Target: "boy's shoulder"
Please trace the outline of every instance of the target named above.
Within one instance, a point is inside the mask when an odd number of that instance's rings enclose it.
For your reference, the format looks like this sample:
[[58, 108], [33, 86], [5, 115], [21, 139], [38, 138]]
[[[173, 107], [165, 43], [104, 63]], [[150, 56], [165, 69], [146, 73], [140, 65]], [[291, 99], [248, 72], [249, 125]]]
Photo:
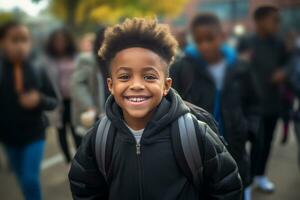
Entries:
[[186, 53], [182, 53], [184, 54], [179, 58], [176, 60], [175, 59], [175, 63], [190, 64], [194, 64], [192, 63], [196, 64], [196, 62], [195, 58], [194, 58]]
[[[96, 65], [96, 60], [93, 54], [91, 53], [81, 53], [77, 55], [76, 60], [76, 64], [85, 65], [83, 64], [90, 65]], [[82, 67], [81, 65], [80, 67]]]
[[92, 147], [91, 151], [92, 150], [94, 150], [94, 145], [96, 137], [97, 131], [97, 129], [100, 123], [101, 119], [97, 120], [99, 121], [96, 121], [92, 127], [86, 131], [86, 133], [83, 137], [81, 144], [81, 146], [90, 147]]
[[205, 123], [217, 134], [218, 132], [218, 126], [216, 121], [215, 121], [213, 117], [209, 112], [204, 109], [189, 102], [185, 101], [184, 100], [185, 105], [189, 108], [190, 112], [197, 120], [198, 121]]
[[194, 74], [192, 74], [199, 64], [194, 59], [187, 55], [184, 55], [180, 58], [175, 60], [173, 64], [171, 65], [170, 69], [171, 75], [176, 76], [180, 75], [180, 76], [184, 77], [187, 76], [189, 77], [193, 75]]

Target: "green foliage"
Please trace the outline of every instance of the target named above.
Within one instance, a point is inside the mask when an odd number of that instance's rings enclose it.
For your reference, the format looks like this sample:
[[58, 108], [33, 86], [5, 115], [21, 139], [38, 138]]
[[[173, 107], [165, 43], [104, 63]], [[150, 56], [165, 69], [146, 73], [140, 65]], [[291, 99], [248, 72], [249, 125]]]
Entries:
[[15, 17], [12, 13], [8, 12], [0, 12], [0, 24], [2, 24], [8, 21], [15, 19]]
[[[125, 17], [146, 16], [166, 16], [170, 17], [178, 15], [181, 11], [187, 0], [50, 0], [50, 11], [56, 16], [64, 21], [68, 24], [72, 26], [80, 26], [86, 23], [93, 22], [100, 23], [104, 23], [108, 24], [117, 22], [121, 19]], [[37, 3], [42, 0], [31, 0]]]

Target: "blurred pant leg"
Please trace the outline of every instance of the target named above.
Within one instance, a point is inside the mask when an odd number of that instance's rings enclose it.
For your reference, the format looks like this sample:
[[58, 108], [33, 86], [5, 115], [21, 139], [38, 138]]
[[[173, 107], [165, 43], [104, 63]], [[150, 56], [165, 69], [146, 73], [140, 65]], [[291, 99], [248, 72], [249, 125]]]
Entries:
[[[261, 151], [263, 143], [263, 140], [262, 131], [260, 130], [258, 135], [259, 136], [254, 139], [256, 140], [251, 141], [250, 159], [251, 171], [251, 181], [253, 181], [253, 179], [256, 175], [257, 170], [258, 166], [258, 162], [260, 154], [261, 156]], [[260, 128], [261, 130], [262, 129], [262, 125], [261, 124]]]
[[258, 159], [255, 161], [254, 159], [255, 164], [257, 165], [255, 171], [255, 175], [256, 175], [260, 176], [265, 174], [266, 167], [270, 153], [271, 149], [272, 142], [274, 134], [274, 130], [278, 119], [278, 116], [276, 115], [267, 115], [262, 117], [262, 126], [260, 138], [261, 136], [262, 138], [261, 144], [259, 148], [261, 148], [259, 152], [256, 153], [260, 153], [258, 155]]
[[17, 179], [20, 177], [21, 161], [21, 148], [8, 146], [5, 146], [6, 154], [9, 164], [9, 166], [13, 171], [16, 175]]
[[29, 145], [24, 149], [23, 156], [23, 163], [21, 181], [22, 186], [25, 197], [26, 200], [41, 200], [42, 198], [41, 186], [40, 181], [40, 173], [41, 163], [43, 159], [45, 145], [45, 141], [41, 140], [33, 143]]
[[71, 160], [71, 157], [68, 143], [67, 138], [67, 134], [68, 128], [67, 130], [68, 124], [70, 127], [72, 136], [74, 140], [75, 144], [76, 147], [78, 148], [81, 142], [81, 137], [75, 133], [75, 130], [72, 124], [71, 119], [71, 104], [70, 100], [63, 100], [64, 108], [62, 115], [62, 121], [63, 119], [62, 126], [62, 127], [58, 129], [59, 136], [59, 140], [60, 146], [63, 152], [65, 159], [65, 160], [68, 164]]
[[295, 130], [295, 134], [297, 142], [298, 148], [298, 158], [299, 170], [300, 168], [300, 120], [295, 120], [294, 122]]
[[71, 132], [76, 148], [78, 148], [80, 146], [82, 138], [77, 134], [76, 133], [75, 129], [72, 123], [71, 117], [72, 113], [71, 106], [71, 102], [70, 100], [66, 100], [65, 102], [64, 100], [64, 104], [65, 112], [63, 118], [64, 116], [64, 123], [68, 124], [71, 130]]
[[8, 155], [10, 163], [16, 175], [20, 185], [23, 193], [26, 200], [42, 200], [42, 195], [40, 181], [40, 170], [41, 164], [43, 157], [45, 144], [45, 140], [40, 140], [32, 143], [20, 148], [8, 147], [7, 148]]

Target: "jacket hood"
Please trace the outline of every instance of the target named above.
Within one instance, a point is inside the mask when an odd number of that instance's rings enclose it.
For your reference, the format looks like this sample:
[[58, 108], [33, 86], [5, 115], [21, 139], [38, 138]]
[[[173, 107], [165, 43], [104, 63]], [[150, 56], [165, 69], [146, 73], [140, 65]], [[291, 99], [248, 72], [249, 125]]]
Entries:
[[[181, 98], [174, 89], [170, 89], [170, 90], [167, 96], [163, 98], [159, 105], [155, 109], [155, 111], [151, 119], [146, 126], [144, 131], [143, 138], [149, 138], [154, 135], [157, 134], [175, 120], [182, 115], [189, 112], [189, 108], [186, 106]], [[113, 126], [120, 130], [124, 130], [124, 132], [130, 132], [123, 119], [122, 109], [116, 103], [114, 98], [111, 94], [106, 102], [105, 109], [106, 107], [106, 114], [108, 118], [112, 121]]]
[[[226, 44], [223, 44], [220, 48], [221, 53], [224, 57], [229, 66], [235, 63], [237, 59], [237, 54], [235, 50], [233, 48]], [[192, 44], [187, 45], [187, 46], [184, 51], [187, 57], [189, 57], [205, 65], [206, 65], [206, 63], [203, 59], [201, 53], [202, 52], [199, 52], [195, 44], [192, 43]]]

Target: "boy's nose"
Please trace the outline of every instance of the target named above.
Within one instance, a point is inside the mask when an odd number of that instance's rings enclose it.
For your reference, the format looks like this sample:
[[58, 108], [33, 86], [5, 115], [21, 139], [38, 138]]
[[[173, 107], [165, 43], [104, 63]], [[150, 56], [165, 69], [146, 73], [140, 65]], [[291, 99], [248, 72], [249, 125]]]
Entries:
[[135, 90], [141, 90], [145, 88], [144, 83], [143, 85], [142, 80], [138, 79], [134, 79], [132, 82], [131, 86], [130, 84], [130, 89]]

